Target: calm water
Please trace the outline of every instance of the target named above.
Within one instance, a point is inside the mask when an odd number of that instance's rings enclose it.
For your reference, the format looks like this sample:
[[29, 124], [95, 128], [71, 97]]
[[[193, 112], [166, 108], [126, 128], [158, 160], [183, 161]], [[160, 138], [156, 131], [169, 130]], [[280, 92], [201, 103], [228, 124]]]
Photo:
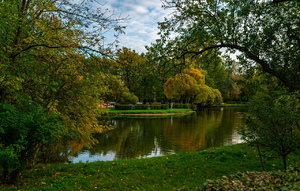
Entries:
[[172, 153], [181, 152], [189, 152], [204, 149], [211, 147], [235, 144], [242, 142], [236, 128], [243, 124], [242, 113], [242, 109], [236, 108], [214, 108], [186, 116], [180, 117], [154, 118], [104, 118], [104, 123], [114, 125], [115, 129], [97, 136], [99, 143], [89, 150], [84, 148], [72, 156], [72, 151], [69, 150], [68, 160], [74, 163], [81, 162], [104, 161], [108, 161], [129, 158], [137, 158], [159, 156]]

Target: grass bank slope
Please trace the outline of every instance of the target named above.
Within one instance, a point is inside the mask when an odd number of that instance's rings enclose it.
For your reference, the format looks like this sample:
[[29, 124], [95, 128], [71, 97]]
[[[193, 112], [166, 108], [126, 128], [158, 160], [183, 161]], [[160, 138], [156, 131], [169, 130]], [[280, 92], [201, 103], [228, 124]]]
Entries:
[[[5, 190], [97, 190], [95, 189], [104, 190], [197, 190], [201, 188], [201, 184], [208, 179], [213, 179], [221, 177], [224, 175], [234, 174], [238, 172], [255, 171], [261, 171], [261, 167], [259, 161], [257, 151], [253, 148], [249, 147], [245, 144], [228, 146], [217, 148], [213, 148], [202, 151], [187, 153], [182, 153], [160, 157], [122, 160], [107, 162], [79, 163], [80, 164], [56, 164], [38, 165], [31, 169], [23, 173], [19, 182], [12, 186], [1, 185], [0, 189]], [[272, 170], [283, 169], [280, 159], [269, 158], [265, 165], [267, 170]], [[298, 157], [295, 159], [289, 159], [290, 162], [298, 159]], [[268, 154], [264, 157], [270, 157]]]

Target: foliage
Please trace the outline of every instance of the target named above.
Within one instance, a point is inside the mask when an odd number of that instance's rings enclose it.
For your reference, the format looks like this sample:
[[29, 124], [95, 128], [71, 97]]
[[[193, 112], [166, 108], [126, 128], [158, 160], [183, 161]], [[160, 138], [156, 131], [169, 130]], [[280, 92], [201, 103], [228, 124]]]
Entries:
[[115, 107], [116, 110], [132, 110], [134, 108], [133, 105], [124, 105], [116, 104]]
[[14, 103], [23, 97], [31, 97], [33, 101], [38, 103], [47, 110], [59, 115], [64, 119], [64, 124], [66, 128], [71, 130], [70, 133], [73, 139], [79, 139], [83, 140], [88, 144], [94, 141], [90, 136], [97, 128], [99, 132], [105, 130], [98, 122], [97, 117], [101, 115], [106, 110], [100, 107], [103, 102], [102, 97], [108, 89], [103, 83], [101, 63], [91, 59], [98, 55], [105, 57], [109, 57], [113, 51], [111, 46], [104, 44], [104, 36], [110, 29], [114, 29], [116, 37], [123, 32], [123, 27], [118, 24], [118, 19], [114, 19], [107, 10], [103, 10], [100, 3], [98, 9], [92, 6], [95, 2], [91, 0], [81, 1], [59, 0], [61, 1], [45, 0], [14, 0], [10, 1], [0, 1], [0, 98], [0, 103]]
[[300, 149], [300, 123], [300, 118], [299, 111], [300, 105], [298, 95], [299, 97], [299, 93], [289, 94], [288, 95], [280, 93], [279, 95], [264, 95], [251, 100], [249, 106], [249, 115], [251, 116], [246, 117], [246, 126], [241, 127], [241, 132], [239, 132], [243, 135], [243, 139], [251, 144], [269, 148], [273, 152], [283, 158], [284, 169], [288, 168], [287, 167], [286, 157], [291, 153], [295, 151]]
[[104, 80], [104, 84], [107, 86], [108, 90], [109, 91], [106, 91], [103, 97], [103, 98], [106, 102], [110, 101], [114, 101], [118, 103], [119, 104], [135, 104], [138, 102], [138, 98], [132, 92], [131, 94], [127, 86], [121, 81], [120, 77], [109, 74], [107, 75], [105, 75], [103, 79]]
[[300, 169], [296, 167], [292, 167], [288, 172], [274, 171], [276, 172], [252, 172], [238, 173], [233, 175], [225, 176], [219, 179], [213, 180], [209, 180], [203, 184], [203, 190], [285, 190], [296, 191], [300, 189], [300, 177], [299, 173]]
[[[182, 60], [189, 58], [194, 58], [208, 51], [222, 48], [226, 48], [231, 53], [241, 53], [238, 58], [243, 69], [252, 68], [256, 65], [259, 70], [272, 75], [279, 79], [291, 91], [300, 90], [299, 75], [300, 66], [299, 64], [300, 52], [299, 39], [300, 29], [298, 14], [300, 4], [298, 0], [287, 0], [279, 1], [275, 0], [265, 1], [248, 1], [244, 0], [240, 1], [232, 0], [208, 1], [188, 0], [164, 0], [164, 8], [173, 10], [172, 15], [159, 24], [159, 27], [161, 36], [157, 43], [161, 50], [160, 52], [165, 52], [165, 56]], [[186, 64], [182, 61], [181, 67]]]
[[134, 108], [136, 110], [148, 110], [149, 106], [145, 104], [141, 104], [143, 105], [135, 105]]
[[191, 69], [187, 70], [187, 69], [181, 73], [177, 74], [172, 78], [168, 79], [166, 83], [164, 85], [164, 91], [168, 99], [172, 99], [173, 98], [180, 101], [191, 99], [192, 103], [201, 103], [203, 104], [209, 102], [213, 104], [223, 103], [222, 102], [222, 97], [220, 92], [216, 89], [214, 89], [204, 84], [205, 82], [205, 78], [198, 69]]
[[3, 170], [2, 173], [2, 178], [9, 183], [13, 183], [16, 179], [21, 171], [30, 163], [34, 163], [35, 158], [42, 145], [49, 144], [54, 139], [60, 137], [63, 131], [63, 126], [61, 121], [57, 115], [48, 114], [43, 107], [32, 101], [23, 101], [17, 107], [7, 103], [0, 105], [0, 165]]
[[[260, 171], [260, 166], [258, 161], [253, 160], [258, 153], [246, 144], [241, 144], [216, 148], [211, 148], [204, 151], [181, 153], [160, 157], [120, 160], [116, 161], [70, 164], [41, 164], [30, 170], [23, 172], [21, 181], [12, 186], [4, 185], [0, 185], [0, 190], [10, 190], [14, 189], [19, 190], [86, 190], [102, 189], [111, 190], [112, 188], [116, 190], [194, 190], [201, 189], [200, 184], [204, 182], [208, 179], [214, 179], [226, 175], [249, 171]], [[273, 170], [277, 170], [281, 168], [280, 162], [275, 158], [267, 162], [266, 166]]]

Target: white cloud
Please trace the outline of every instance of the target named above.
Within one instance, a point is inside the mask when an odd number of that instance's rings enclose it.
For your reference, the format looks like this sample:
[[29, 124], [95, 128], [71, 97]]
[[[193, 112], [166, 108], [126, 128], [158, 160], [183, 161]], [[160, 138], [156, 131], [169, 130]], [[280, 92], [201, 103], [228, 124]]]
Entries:
[[120, 35], [120, 42], [119, 46], [125, 46], [129, 48], [133, 49], [140, 53], [146, 51], [144, 47], [154, 42], [159, 37], [157, 34], [159, 31], [157, 27], [157, 23], [163, 21], [163, 18], [171, 12], [169, 10], [165, 10], [162, 8], [162, 4], [161, 0], [146, 0], [142, 1], [138, 0], [108, 0], [105, 5], [105, 9], [106, 8], [113, 10], [116, 17], [124, 17], [129, 16], [129, 19], [122, 22], [122, 24], [126, 26], [125, 35]]

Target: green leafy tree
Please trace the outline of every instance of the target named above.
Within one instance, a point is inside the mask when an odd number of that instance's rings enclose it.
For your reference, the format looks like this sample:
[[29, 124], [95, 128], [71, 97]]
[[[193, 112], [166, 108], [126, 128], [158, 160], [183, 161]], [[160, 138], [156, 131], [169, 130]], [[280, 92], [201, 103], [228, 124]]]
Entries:
[[220, 92], [216, 89], [214, 89], [206, 85], [205, 84], [205, 79], [204, 75], [202, 75], [200, 71], [192, 68], [193, 69], [187, 69], [183, 71], [183, 73], [176, 74], [173, 78], [168, 79], [164, 85], [164, 90], [165, 94], [168, 99], [172, 99], [179, 100], [180, 102], [189, 100], [190, 99], [193, 103], [204, 104], [209, 102], [209, 103], [213, 104], [218, 103], [222, 103], [222, 97]]
[[6, 103], [0, 105], [0, 164], [3, 171], [2, 177], [6, 183], [13, 183], [18, 177], [19, 173], [27, 167], [28, 163], [34, 163], [35, 158], [39, 149], [44, 145], [51, 143], [52, 140], [61, 136], [63, 132], [63, 125], [58, 115], [48, 114], [42, 106], [32, 101], [23, 101], [16, 106]]
[[[299, 76], [300, 64], [299, 65], [300, 55], [300, 41], [299, 8], [300, 4], [298, 0], [285, 0], [279, 1], [275, 0], [265, 1], [249, 1], [243, 0], [239, 1], [233, 0], [210, 1], [186, 0], [164, 0], [164, 7], [173, 10], [173, 15], [158, 25], [161, 32], [161, 39], [159, 40], [164, 50], [169, 57], [176, 58], [181, 60], [187, 57], [194, 57], [213, 49], [226, 48], [232, 52], [240, 51], [241, 55], [237, 57], [240, 59], [240, 64], [246, 68], [255, 65], [259, 66], [260, 70], [270, 74], [278, 78], [284, 86], [288, 87], [290, 91], [300, 90]], [[176, 34], [176, 38], [171, 38], [172, 34]], [[198, 46], [195, 47], [193, 42], [197, 42]]]
[[87, 143], [94, 142], [90, 135], [96, 128], [99, 133], [103, 126], [99, 125], [97, 118], [104, 112], [100, 106], [103, 102], [102, 96], [108, 88], [103, 85], [101, 63], [86, 58], [94, 58], [98, 56], [107, 57], [111, 55], [113, 46], [103, 46], [104, 35], [109, 30], [113, 28], [116, 36], [123, 31], [123, 27], [118, 24], [119, 19], [115, 19], [100, 6], [99, 9], [93, 7], [94, 1], [90, 0], [82, 1], [60, 0], [16, 0], [8, 1], [0, 1], [0, 103], [14, 103], [21, 98], [30, 96], [33, 100], [41, 105], [48, 111], [59, 114], [64, 119], [64, 125], [73, 131], [73, 138], [78, 139], [83, 139]]
[[240, 132], [243, 136], [243, 139], [251, 144], [268, 148], [275, 154], [276, 154], [282, 158], [285, 171], [287, 168], [287, 156], [293, 152], [300, 149], [300, 118], [299, 111], [300, 107], [299, 98], [299, 93], [295, 93], [290, 95], [264, 95], [251, 100], [249, 106], [249, 112], [250, 116], [246, 118], [246, 126], [242, 127]]
[[131, 93], [128, 88], [122, 81], [120, 77], [108, 74], [108, 75], [105, 76], [104, 81], [105, 85], [109, 88], [108, 89], [105, 94], [104, 93], [103, 99], [108, 102], [109, 101], [113, 101], [118, 103], [119, 104], [136, 104], [138, 101], [138, 97]]

